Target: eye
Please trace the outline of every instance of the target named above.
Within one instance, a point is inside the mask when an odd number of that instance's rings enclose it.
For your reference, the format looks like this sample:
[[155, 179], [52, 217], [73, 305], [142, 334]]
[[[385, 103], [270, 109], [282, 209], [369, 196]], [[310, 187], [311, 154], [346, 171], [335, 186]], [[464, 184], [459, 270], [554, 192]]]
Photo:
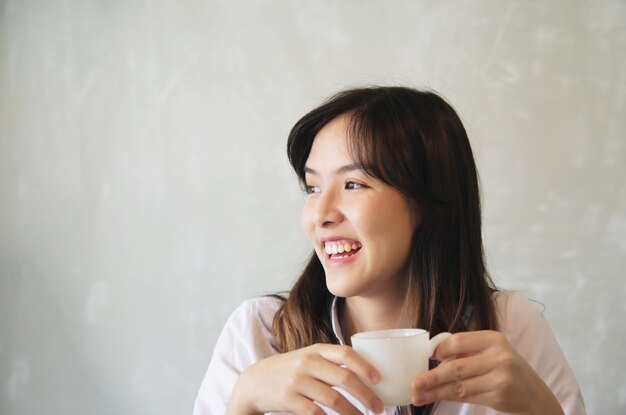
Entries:
[[347, 181], [345, 185], [345, 189], [357, 189], [365, 187], [363, 184], [352, 181]]
[[305, 185], [305, 189], [304, 189], [307, 195], [308, 194], [319, 193], [320, 191], [319, 187], [311, 185]]

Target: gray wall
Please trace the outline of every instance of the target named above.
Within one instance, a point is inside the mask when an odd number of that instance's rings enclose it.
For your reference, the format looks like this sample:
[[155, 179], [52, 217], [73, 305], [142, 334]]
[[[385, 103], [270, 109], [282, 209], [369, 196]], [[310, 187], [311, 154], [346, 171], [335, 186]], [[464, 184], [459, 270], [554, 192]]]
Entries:
[[296, 119], [330, 93], [349, 85], [367, 83], [407, 84], [437, 89], [453, 103], [465, 120], [482, 176], [486, 247], [491, 271], [500, 287], [518, 289], [540, 301], [582, 387], [590, 413], [617, 414], [626, 411], [624, 343], [626, 228], [625, 144], [626, 116], [626, 2], [617, 0], [595, 1], [170, 1], [0, 0], [0, 414], [189, 414], [219, 330], [230, 312], [245, 298], [288, 288], [310, 249], [297, 224], [303, 198], [284, 154], [286, 134]]

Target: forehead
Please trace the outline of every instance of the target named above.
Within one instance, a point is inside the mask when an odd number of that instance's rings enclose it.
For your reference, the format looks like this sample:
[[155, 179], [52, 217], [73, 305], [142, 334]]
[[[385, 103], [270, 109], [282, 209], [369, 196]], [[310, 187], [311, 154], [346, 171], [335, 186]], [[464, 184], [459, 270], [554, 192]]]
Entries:
[[306, 164], [307, 168], [316, 170], [330, 168], [337, 168], [347, 164], [353, 164], [354, 160], [350, 154], [348, 144], [348, 116], [342, 115], [332, 120], [323, 127], [315, 137]]

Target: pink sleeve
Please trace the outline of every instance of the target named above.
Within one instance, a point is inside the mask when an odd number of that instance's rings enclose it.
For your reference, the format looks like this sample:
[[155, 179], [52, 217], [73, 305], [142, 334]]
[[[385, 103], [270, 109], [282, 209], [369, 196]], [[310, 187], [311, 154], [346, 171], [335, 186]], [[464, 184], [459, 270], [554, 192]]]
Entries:
[[526, 360], [552, 391], [561, 405], [566, 415], [587, 415], [580, 389], [555, 337], [538, 306], [530, 301], [520, 292], [501, 292], [496, 295], [496, 304], [500, 317], [501, 330], [515, 348]]

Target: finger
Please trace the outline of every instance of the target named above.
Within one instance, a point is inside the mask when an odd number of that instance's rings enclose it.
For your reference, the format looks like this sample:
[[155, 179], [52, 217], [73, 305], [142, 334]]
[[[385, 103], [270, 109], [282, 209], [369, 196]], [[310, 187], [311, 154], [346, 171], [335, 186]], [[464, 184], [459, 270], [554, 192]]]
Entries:
[[361, 412], [350, 403], [342, 394], [325, 383], [309, 377], [304, 379], [298, 386], [298, 392], [304, 396], [340, 414], [353, 415], [361, 415]]
[[470, 378], [446, 383], [433, 388], [416, 393], [412, 401], [414, 405], [419, 406], [439, 401], [449, 401], [471, 403], [483, 403], [483, 398], [487, 396], [493, 387], [492, 382], [488, 376], [478, 376]]
[[295, 396], [290, 399], [289, 404], [285, 409], [296, 414], [304, 414], [321, 415], [325, 415], [326, 413], [321, 407], [311, 400], [302, 396]]
[[436, 387], [444, 384], [478, 376], [485, 374], [493, 369], [494, 363], [490, 356], [486, 355], [476, 355], [474, 356], [454, 359], [441, 364], [435, 368], [417, 377], [412, 383], [413, 389], [417, 392]]
[[318, 379], [328, 385], [337, 386], [349, 393], [370, 410], [376, 413], [381, 412], [384, 408], [382, 401], [376, 396], [372, 390], [368, 388], [358, 376], [348, 368], [338, 366], [326, 360], [321, 360], [319, 364], [310, 370], [309, 375]]
[[468, 332], [456, 333], [451, 336], [440, 344], [435, 351], [435, 358], [441, 361], [461, 355], [476, 354], [480, 353], [489, 348], [500, 344], [504, 337], [501, 333], [494, 331], [476, 331], [472, 332]]
[[324, 359], [336, 364], [337, 365], [344, 365], [348, 367], [361, 378], [366, 379], [373, 383], [377, 383], [380, 379], [380, 374], [376, 368], [367, 361], [349, 346], [324, 345], [320, 345], [318, 352]]

